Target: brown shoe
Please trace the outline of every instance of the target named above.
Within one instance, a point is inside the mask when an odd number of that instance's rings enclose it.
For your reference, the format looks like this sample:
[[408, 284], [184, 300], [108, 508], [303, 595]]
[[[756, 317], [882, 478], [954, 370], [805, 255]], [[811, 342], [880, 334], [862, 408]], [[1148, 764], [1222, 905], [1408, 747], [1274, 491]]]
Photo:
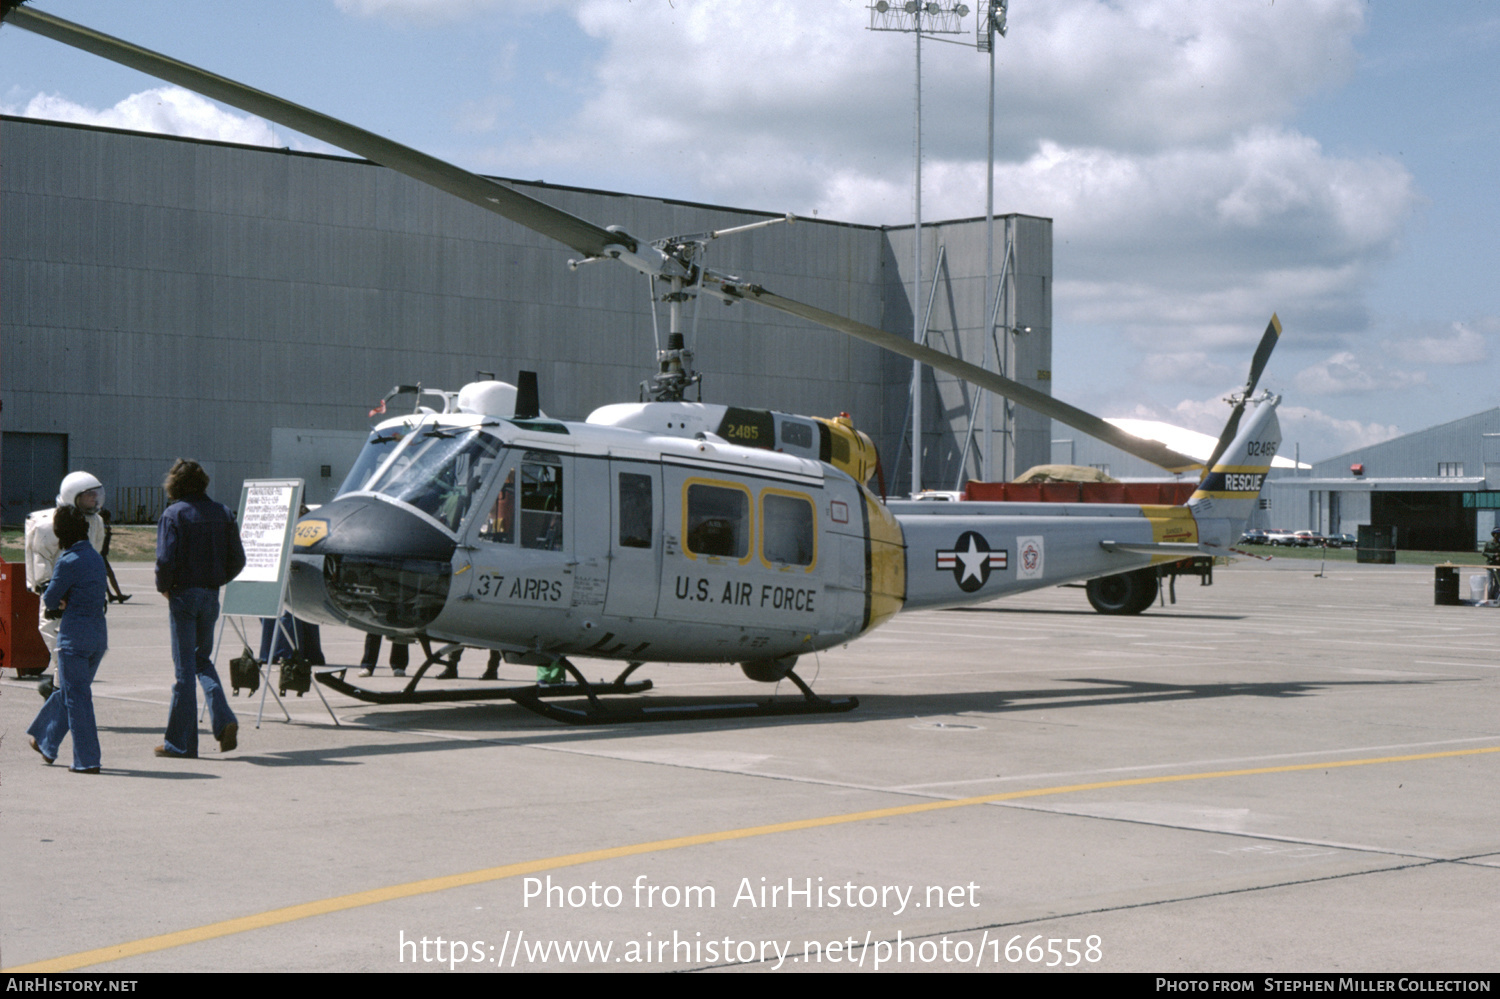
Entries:
[[28, 739], [30, 747], [40, 755], [41, 755], [47, 765], [52, 765], [55, 759], [47, 757], [40, 747], [36, 739], [32, 737]]
[[237, 746], [237, 738], [238, 726], [236, 722], [232, 722], [227, 724], [218, 738], [221, 753], [234, 750]]
[[190, 754], [180, 753], [170, 750], [164, 745], [158, 745], [154, 750], [154, 754], [158, 757], [186, 759], [195, 759], [197, 754]]
[[90, 774], [97, 775], [101, 773], [101, 768], [97, 766], [94, 767], [70, 769], [70, 773], [85, 774]]

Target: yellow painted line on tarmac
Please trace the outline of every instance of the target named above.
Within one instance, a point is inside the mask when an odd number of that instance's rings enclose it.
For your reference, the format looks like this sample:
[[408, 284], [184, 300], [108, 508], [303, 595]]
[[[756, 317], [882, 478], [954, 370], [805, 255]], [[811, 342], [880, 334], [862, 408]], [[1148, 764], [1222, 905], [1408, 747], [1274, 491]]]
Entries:
[[1452, 758], [1500, 752], [1498, 746], [1405, 755], [1124, 779], [1003, 792], [957, 799], [933, 801], [667, 839], [558, 856], [417, 881], [310, 902], [0, 970], [11, 973], [68, 972], [121, 959], [385, 902], [579, 865], [682, 848], [1021, 799], [1079, 792], [1222, 778], [1276, 774]]

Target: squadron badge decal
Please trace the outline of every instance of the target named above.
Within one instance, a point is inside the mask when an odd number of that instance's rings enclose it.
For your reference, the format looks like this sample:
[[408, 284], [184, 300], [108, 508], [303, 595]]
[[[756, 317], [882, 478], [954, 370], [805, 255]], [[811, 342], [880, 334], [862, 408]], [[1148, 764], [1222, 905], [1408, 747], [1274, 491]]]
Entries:
[[974, 531], [967, 531], [960, 535], [952, 550], [937, 550], [936, 555], [936, 570], [951, 570], [958, 586], [965, 592], [973, 592], [983, 587], [988, 580], [992, 570], [1008, 568], [1008, 552], [1004, 549], [992, 550], [983, 536]]

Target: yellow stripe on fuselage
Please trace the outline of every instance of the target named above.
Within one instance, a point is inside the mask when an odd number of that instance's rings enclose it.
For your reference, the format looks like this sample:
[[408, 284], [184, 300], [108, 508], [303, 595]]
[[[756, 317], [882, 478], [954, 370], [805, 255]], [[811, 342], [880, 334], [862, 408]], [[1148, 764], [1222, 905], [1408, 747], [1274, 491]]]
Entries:
[[[1154, 543], [1197, 543], [1199, 539], [1197, 525], [1188, 508], [1184, 506], [1141, 505], [1140, 510], [1151, 525]], [[1181, 557], [1165, 556], [1153, 556], [1152, 565], [1175, 561]]]
[[868, 533], [866, 540], [869, 573], [866, 581], [869, 612], [864, 626], [867, 632], [901, 611], [906, 595], [905, 537], [898, 521], [870, 492], [861, 486], [860, 491], [865, 504]]

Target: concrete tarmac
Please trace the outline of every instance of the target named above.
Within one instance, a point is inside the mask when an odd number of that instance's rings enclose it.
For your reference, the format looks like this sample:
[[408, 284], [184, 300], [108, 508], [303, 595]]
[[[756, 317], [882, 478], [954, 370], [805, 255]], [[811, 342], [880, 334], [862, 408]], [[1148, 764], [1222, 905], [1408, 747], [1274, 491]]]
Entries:
[[[1317, 563], [1279, 560], [1220, 569], [1213, 587], [1179, 586], [1179, 603], [1125, 619], [1093, 614], [1079, 588], [1051, 589], [966, 610], [911, 613], [846, 648], [803, 660], [798, 671], [823, 694], [856, 694], [863, 703], [851, 715], [576, 728], [545, 721], [510, 703], [375, 707], [329, 693], [337, 728], [315, 695], [288, 698], [289, 724], [272, 701], [258, 729], [255, 699], [231, 698], [241, 724], [238, 750], [219, 754], [205, 724], [199, 760], [156, 759], [173, 679], [165, 608], [143, 563], [118, 567], [132, 601], [109, 612], [111, 647], [93, 687], [105, 762], [102, 776], [69, 774], [70, 741], [50, 768], [28, 748], [24, 730], [40, 705], [32, 681], [0, 681], [0, 967], [117, 973], [148, 971], [857, 970], [1288, 971], [1494, 971], [1500, 917], [1500, 611], [1434, 606], [1431, 569], [1339, 565], [1316, 579]], [[768, 695], [732, 667], [651, 666], [652, 698]], [[329, 662], [357, 663], [362, 635], [325, 628]], [[477, 686], [485, 655], [469, 651], [458, 684]], [[613, 664], [586, 662], [590, 677], [613, 673]], [[395, 687], [384, 665], [371, 683]]]

